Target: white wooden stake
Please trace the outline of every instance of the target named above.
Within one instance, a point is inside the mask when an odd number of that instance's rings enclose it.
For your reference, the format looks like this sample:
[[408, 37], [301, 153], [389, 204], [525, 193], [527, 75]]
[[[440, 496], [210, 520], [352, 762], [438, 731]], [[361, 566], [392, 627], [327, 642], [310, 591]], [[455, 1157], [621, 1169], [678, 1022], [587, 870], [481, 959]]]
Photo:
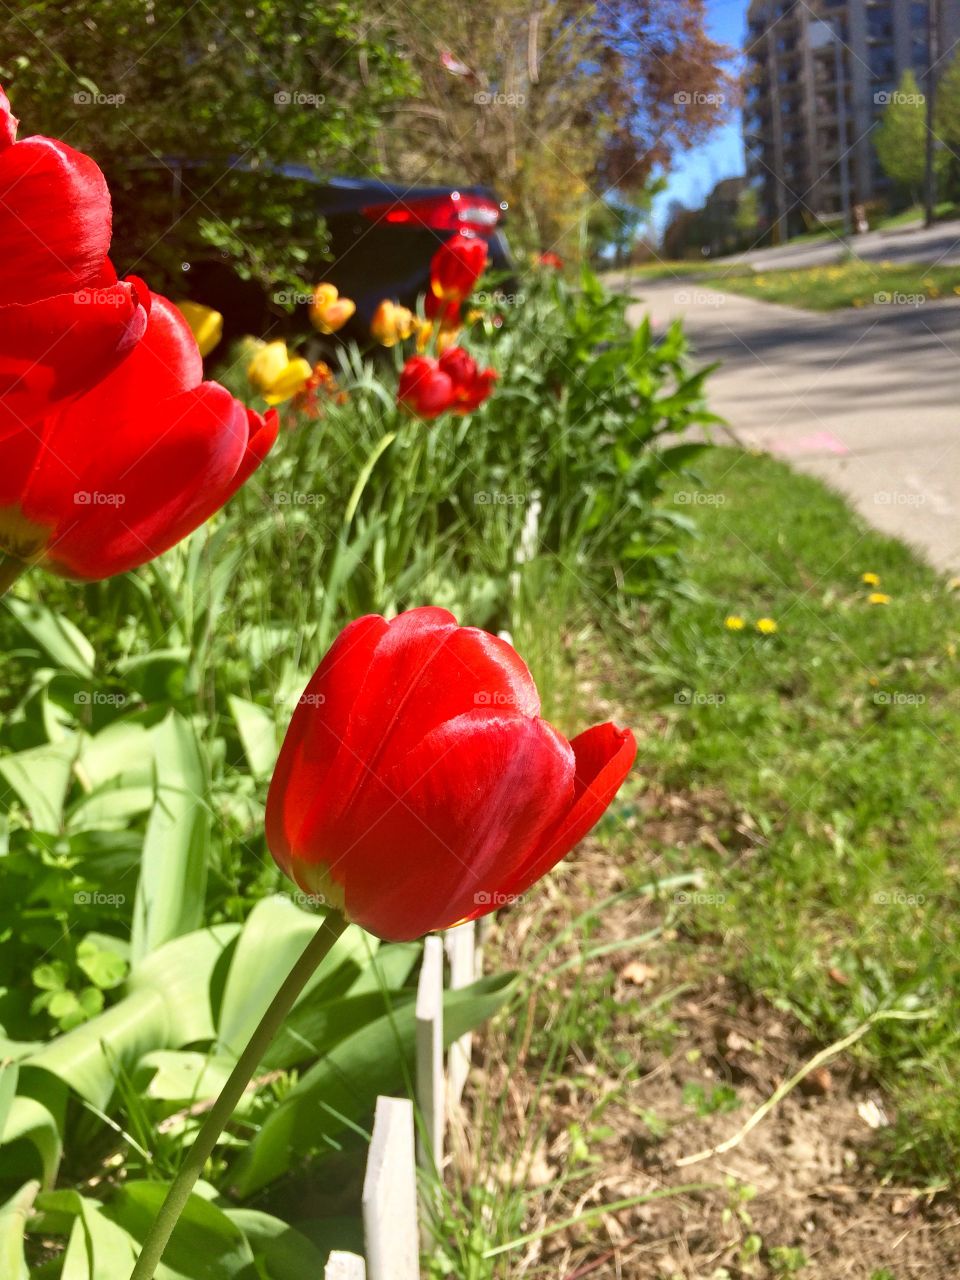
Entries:
[[[450, 987], [455, 990], [467, 986], [475, 980], [476, 972], [475, 922], [470, 921], [447, 931], [444, 941], [450, 966]], [[452, 1106], [459, 1102], [469, 1073], [472, 1051], [472, 1033], [468, 1032], [450, 1046], [448, 1066], [447, 1101]]]
[[442, 1164], [445, 1117], [445, 1085], [443, 1051], [443, 944], [439, 936], [431, 935], [424, 940], [424, 956], [418, 986], [415, 1012], [416, 1020], [416, 1095], [424, 1126], [418, 1139], [418, 1163], [427, 1171], [439, 1170]]
[[368, 1157], [362, 1195], [365, 1248], [369, 1280], [420, 1280], [419, 1247], [413, 1104], [408, 1100], [380, 1096], [377, 1100], [373, 1132]]
[[338, 1251], [331, 1251], [324, 1271], [324, 1280], [365, 1280], [366, 1272], [364, 1259], [354, 1254]]

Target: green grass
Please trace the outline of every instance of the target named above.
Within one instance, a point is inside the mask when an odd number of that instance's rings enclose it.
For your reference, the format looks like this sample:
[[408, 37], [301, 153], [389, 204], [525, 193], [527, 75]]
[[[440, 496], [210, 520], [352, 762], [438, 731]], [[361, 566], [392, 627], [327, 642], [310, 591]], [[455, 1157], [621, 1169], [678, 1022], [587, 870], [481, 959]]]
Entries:
[[854, 258], [848, 262], [798, 269], [746, 272], [714, 273], [709, 277], [711, 281], [726, 290], [770, 302], [790, 305], [813, 311], [830, 311], [846, 307], [891, 306], [921, 306], [940, 297], [953, 297], [960, 289], [960, 266], [935, 267], [923, 264], [901, 264], [866, 262]]
[[[950, 1084], [960, 1068], [960, 842], [960, 783], [956, 745], [960, 732], [960, 604], [943, 580], [900, 543], [872, 531], [823, 485], [765, 457], [722, 448], [702, 461], [701, 535], [690, 562], [696, 598], [678, 604], [644, 633], [641, 661], [666, 712], [667, 727], [644, 738], [639, 757], [672, 787], [710, 795], [705, 820], [720, 848], [666, 850], [669, 867], [707, 866], [711, 880], [707, 899], [689, 908], [690, 929], [720, 941], [728, 968], [802, 1020], [819, 1043], [839, 1038], [880, 1007], [930, 1012], [915, 1023], [886, 1022], [870, 1031], [857, 1051], [894, 1093], [900, 1122], [880, 1135], [888, 1167], [934, 1182], [955, 1177], [960, 1153], [960, 1098]], [[891, 603], [870, 605], [863, 572], [878, 574]], [[761, 616], [777, 621], [776, 634], [762, 637], [754, 625]], [[741, 632], [725, 627], [728, 614], [746, 620]]]
[[[925, 218], [923, 205], [917, 204], [895, 214], [886, 215], [876, 220], [872, 229], [890, 230], [899, 228]], [[951, 201], [944, 201], [934, 206], [934, 218], [940, 220], [955, 218], [958, 214], [958, 206]]]

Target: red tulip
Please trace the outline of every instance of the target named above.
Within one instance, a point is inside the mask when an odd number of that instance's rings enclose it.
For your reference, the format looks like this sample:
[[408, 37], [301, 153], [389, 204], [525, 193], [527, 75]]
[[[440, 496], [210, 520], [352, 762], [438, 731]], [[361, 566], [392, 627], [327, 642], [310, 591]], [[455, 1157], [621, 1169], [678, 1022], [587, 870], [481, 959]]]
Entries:
[[117, 574], [149, 561], [191, 532], [218, 510], [260, 463], [277, 436], [277, 417], [271, 410], [264, 419], [244, 406], [219, 384], [203, 381], [202, 361], [194, 338], [181, 313], [163, 297], [149, 294], [150, 312], [145, 336], [119, 366], [94, 388], [49, 413], [35, 428], [0, 433], [0, 552], [74, 578], [97, 579]]
[[431, 287], [436, 297], [459, 303], [464, 300], [472, 291], [483, 271], [487, 261], [487, 246], [484, 240], [458, 233], [442, 244], [433, 257], [431, 264]]
[[455, 412], [464, 414], [474, 410], [490, 396], [498, 374], [490, 368], [481, 371], [471, 356], [461, 347], [453, 347], [448, 349], [438, 358], [439, 369], [450, 377], [453, 385], [453, 402], [450, 408]]
[[144, 293], [136, 281], [119, 283], [107, 257], [111, 232], [111, 201], [102, 173], [92, 160], [61, 142], [38, 136], [16, 142], [16, 126], [7, 98], [0, 89], [0, 312], [0, 433], [33, 424], [55, 404], [86, 389], [116, 365], [144, 333], [147, 315]]
[[424, 310], [426, 318], [430, 320], [439, 320], [440, 329], [453, 330], [459, 329], [462, 325], [461, 314], [461, 302], [457, 300], [449, 301], [440, 297], [432, 291], [425, 296]]
[[608, 723], [591, 728], [570, 742], [539, 716], [540, 704], [532, 676], [510, 645], [484, 631], [460, 627], [446, 610], [422, 607], [391, 620], [367, 615], [349, 625], [332, 646], [301, 698], [284, 741], [268, 795], [266, 819], [267, 842], [279, 866], [308, 893], [320, 895], [366, 929], [388, 940], [406, 940], [486, 914], [521, 894], [565, 856], [602, 816], [625, 778], [637, 751], [632, 733]]
[[453, 383], [448, 375], [440, 369], [439, 363], [434, 357], [411, 356], [406, 362], [400, 376], [397, 395], [398, 403], [420, 418], [428, 421], [434, 419], [451, 407], [454, 397]]

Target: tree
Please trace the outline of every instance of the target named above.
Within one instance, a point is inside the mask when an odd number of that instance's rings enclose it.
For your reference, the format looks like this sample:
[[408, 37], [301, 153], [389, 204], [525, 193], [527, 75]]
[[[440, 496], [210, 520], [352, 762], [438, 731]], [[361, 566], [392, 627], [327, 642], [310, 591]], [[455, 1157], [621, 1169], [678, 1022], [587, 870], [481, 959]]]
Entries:
[[635, 204], [657, 168], [666, 167], [676, 152], [697, 145], [723, 117], [733, 100], [732, 83], [721, 65], [729, 52], [705, 35], [703, 0], [610, 0], [600, 5], [584, 5], [574, 0], [490, 0], [480, 8], [447, 0], [411, 0], [403, 6], [403, 27], [397, 35], [418, 75], [422, 90], [401, 106], [383, 142], [391, 167], [408, 179], [442, 181], [459, 174], [500, 191], [517, 213], [510, 232], [538, 248], [555, 248], [565, 256], [576, 256], [585, 240], [581, 227], [614, 190], [619, 200]]
[[745, 238], [754, 237], [758, 229], [760, 220], [758, 194], [755, 187], [747, 186], [739, 193], [734, 221], [735, 229]]
[[944, 167], [946, 172], [947, 197], [955, 201], [960, 199], [960, 55], [956, 55], [950, 62], [937, 86], [935, 122], [936, 139], [945, 147]]
[[904, 72], [897, 90], [890, 95], [879, 125], [874, 133], [874, 145], [883, 170], [893, 181], [908, 192], [912, 201], [917, 199], [924, 181], [926, 128], [924, 96], [919, 90], [914, 73], [909, 69]]
[[[144, 273], [156, 287], [183, 291], [181, 261], [199, 250], [227, 256], [234, 267], [267, 283], [301, 283], [300, 273], [324, 242], [308, 191], [290, 183], [271, 183], [268, 168], [287, 161], [322, 171], [369, 170], [377, 161], [376, 138], [387, 109], [416, 87], [410, 69], [390, 42], [386, 22], [368, 14], [361, 0], [341, 0], [328, 6], [295, 4], [290, 0], [164, 0], [98, 0], [98, 4], [36, 0], [0, 10], [0, 74], [25, 133], [50, 133], [91, 154], [106, 172], [114, 199], [115, 253], [118, 265]], [[169, 164], [173, 156], [208, 162], [201, 171]]]

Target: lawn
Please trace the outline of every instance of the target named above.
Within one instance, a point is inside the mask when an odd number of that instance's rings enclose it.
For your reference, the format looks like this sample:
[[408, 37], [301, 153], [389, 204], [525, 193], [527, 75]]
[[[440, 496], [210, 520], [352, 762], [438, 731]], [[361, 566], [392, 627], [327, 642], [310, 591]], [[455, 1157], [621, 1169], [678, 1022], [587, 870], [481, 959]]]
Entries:
[[[453, 1145], [451, 1177], [427, 1274], [479, 1280], [543, 1280], [584, 1275], [862, 1277], [873, 1280], [957, 1274], [953, 1199], [960, 1142], [960, 1108], [953, 1088], [960, 1056], [960, 965], [956, 943], [958, 785], [953, 747], [960, 724], [960, 599], [900, 543], [871, 531], [829, 489], [768, 457], [720, 447], [696, 460], [703, 500], [683, 598], [598, 627], [596, 607], [544, 597], [535, 630], [561, 634], [547, 704], [551, 715], [585, 723], [599, 710], [636, 726], [640, 752], [634, 777], [594, 835], [550, 876], [548, 886], [499, 918], [486, 951], [492, 963], [527, 975], [511, 1006], [483, 1033], [468, 1099], [470, 1122]], [[811, 1072], [781, 1097], [776, 1091], [809, 1067]]]
[[[767, 457], [724, 448], [711, 452], [700, 465], [705, 496], [691, 568], [694, 593], [641, 635], [638, 659], [667, 716], [664, 730], [649, 733], [640, 754], [661, 785], [714, 795], [704, 819], [709, 838], [690, 848], [667, 850], [667, 867], [685, 871], [695, 861], [706, 867], [715, 893], [693, 909], [691, 924], [697, 936], [722, 939], [723, 966], [796, 1016], [824, 1043], [842, 1036], [879, 1010], [904, 1010], [917, 1020], [880, 1022], [858, 1045], [863, 1064], [894, 1089], [900, 1120], [881, 1134], [885, 1161], [931, 1183], [955, 1178], [960, 1154], [960, 1100], [949, 1084], [960, 1066], [960, 951], [957, 938], [959, 786], [955, 745], [960, 727], [960, 604], [945, 582], [900, 543], [872, 531], [824, 486]], [[759, 634], [758, 619], [774, 619], [775, 634]], [[743, 619], [743, 629], [732, 630], [726, 619]]]
[[710, 274], [710, 281], [728, 291], [774, 303], [780, 303], [815, 311], [833, 311], [841, 308], [896, 305], [920, 307], [941, 297], [950, 297], [960, 292], [960, 266], [935, 267], [920, 263], [897, 264], [853, 259], [847, 262], [797, 269], [744, 272], [733, 268], [728, 272]]

